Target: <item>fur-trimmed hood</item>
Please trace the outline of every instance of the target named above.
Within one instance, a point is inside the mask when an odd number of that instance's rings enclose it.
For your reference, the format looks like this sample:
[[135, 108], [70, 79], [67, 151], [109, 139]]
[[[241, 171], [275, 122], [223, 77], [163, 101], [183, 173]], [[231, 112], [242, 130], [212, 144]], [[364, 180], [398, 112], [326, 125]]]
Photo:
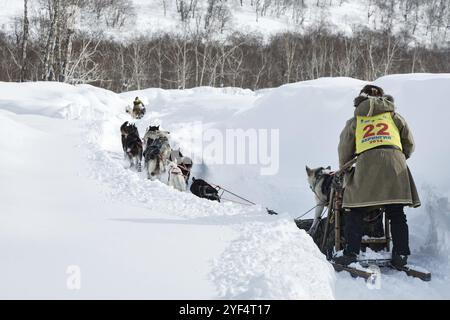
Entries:
[[356, 108], [354, 114], [356, 116], [372, 116], [380, 114], [387, 112], [395, 112], [395, 105], [392, 96], [384, 96], [382, 97], [364, 97], [358, 104], [354, 103]]

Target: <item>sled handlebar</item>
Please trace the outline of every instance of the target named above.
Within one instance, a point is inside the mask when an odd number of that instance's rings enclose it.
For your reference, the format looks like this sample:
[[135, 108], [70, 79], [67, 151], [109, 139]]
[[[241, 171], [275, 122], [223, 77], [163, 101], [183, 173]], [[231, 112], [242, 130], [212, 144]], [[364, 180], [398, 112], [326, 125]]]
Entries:
[[357, 157], [354, 158], [342, 166], [339, 170], [334, 173], [338, 176], [341, 175], [355, 164], [357, 160]]

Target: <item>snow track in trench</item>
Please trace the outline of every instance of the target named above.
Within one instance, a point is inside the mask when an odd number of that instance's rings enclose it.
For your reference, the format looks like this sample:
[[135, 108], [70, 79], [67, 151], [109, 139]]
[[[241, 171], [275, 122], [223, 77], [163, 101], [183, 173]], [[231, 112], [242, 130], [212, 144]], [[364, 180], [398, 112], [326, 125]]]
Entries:
[[[119, 125], [124, 118], [119, 116], [108, 120], [96, 121], [89, 125], [88, 136], [89, 161], [92, 165], [88, 175], [106, 186], [107, 197], [111, 200], [148, 209], [149, 218], [156, 218], [188, 225], [214, 225], [229, 229], [235, 236], [218, 258], [210, 260], [210, 270], [208, 278], [217, 289], [217, 298], [234, 299], [334, 299], [334, 271], [306, 233], [299, 231], [291, 217], [285, 213], [278, 217], [268, 215], [265, 209], [260, 206], [244, 206], [227, 202], [219, 203], [201, 199], [189, 193], [180, 192], [159, 181], [146, 180], [146, 175], [127, 168], [121, 150], [112, 151], [111, 146], [106, 150], [101, 146], [109, 139], [120, 139]], [[116, 221], [143, 222], [147, 219], [121, 218]], [[113, 127], [117, 127], [117, 134], [113, 137], [104, 137], [110, 135]], [[143, 128], [142, 121], [138, 121], [137, 125]], [[140, 135], [145, 134], [140, 129]]]

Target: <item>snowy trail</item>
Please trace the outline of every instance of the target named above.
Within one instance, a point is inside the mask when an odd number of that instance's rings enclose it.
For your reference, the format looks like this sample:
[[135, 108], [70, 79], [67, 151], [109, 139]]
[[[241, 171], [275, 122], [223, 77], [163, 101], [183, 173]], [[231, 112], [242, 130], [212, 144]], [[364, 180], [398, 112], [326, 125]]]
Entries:
[[[330, 299], [333, 295], [330, 276], [331, 272], [323, 257], [317, 254], [313, 243], [306, 234], [293, 228], [289, 217], [269, 217], [261, 207], [246, 207], [229, 203], [221, 204], [200, 199], [188, 193], [180, 193], [159, 182], [147, 181], [144, 176], [124, 167], [117, 123], [123, 121], [123, 115], [110, 114], [110, 110], [99, 110], [91, 103], [81, 108], [76, 99], [79, 93], [72, 93], [73, 103], [54, 101], [55, 105], [36, 110], [32, 99], [11, 103], [12, 99], [0, 103], [2, 146], [5, 154], [2, 159], [1, 188], [3, 196], [0, 220], [0, 249], [3, 258], [0, 267], [0, 298], [21, 298], [98, 299], [103, 298], [192, 299], [232, 298], [245, 293], [246, 298], [307, 298], [314, 296]], [[252, 266], [264, 263], [270, 265], [272, 258], [279, 257], [272, 263], [279, 264], [284, 258], [282, 253], [265, 246], [264, 240], [268, 237], [276, 244], [276, 235], [282, 235], [284, 246], [289, 249], [293, 244], [307, 242], [300, 248], [315, 253], [316, 262], [329, 269], [327, 273], [316, 277], [324, 291], [291, 289], [302, 284], [290, 274], [273, 273], [271, 268], [252, 271], [244, 264], [237, 268], [229, 268], [242, 258], [240, 253], [247, 248], [254, 250]], [[78, 266], [81, 272], [81, 290], [73, 291], [66, 287], [68, 266]], [[93, 89], [90, 95], [110, 106], [112, 98], [103, 96], [104, 92]], [[228, 279], [239, 277], [240, 288], [233, 292], [236, 282]], [[298, 263], [302, 257], [296, 255], [292, 262]], [[89, 89], [80, 87], [83, 97]], [[66, 94], [68, 88], [63, 87], [61, 93]], [[244, 234], [253, 234], [249, 240]], [[233, 252], [227, 253], [231, 244]]]
[[[211, 259], [220, 253], [229, 239], [233, 237], [233, 233], [219, 223], [198, 223], [174, 219], [155, 210], [150, 215], [147, 208], [113, 200], [104, 194], [103, 186], [94, 184], [84, 174], [91, 164], [87, 160], [81, 139], [83, 131], [78, 122], [70, 122], [51, 119], [38, 119], [45, 127], [46, 132], [42, 137], [29, 141], [31, 145], [25, 145], [21, 157], [33, 159], [33, 165], [38, 171], [25, 166], [18, 165], [19, 173], [1, 182], [8, 186], [5, 197], [8, 216], [2, 215], [0, 249], [3, 254], [0, 276], [1, 289], [0, 294], [2, 298], [126, 298], [180, 299], [192, 297], [203, 298], [213, 298], [215, 290], [206, 277]], [[82, 288], [79, 292], [66, 289], [66, 270], [71, 264], [81, 267]], [[65, 156], [61, 159], [54, 159], [54, 147]], [[33, 145], [40, 145], [39, 158], [35, 156]], [[33, 116], [25, 121], [32, 123], [38, 118]], [[29, 179], [26, 170], [32, 171], [33, 179]], [[23, 193], [27, 198], [16, 198]]]
[[[93, 164], [92, 177], [109, 186], [109, 198], [150, 209], [151, 218], [121, 218], [114, 221], [142, 224], [165, 224], [200, 226], [204, 227], [199, 232], [212, 227], [224, 230], [229, 237], [221, 239], [225, 246], [213, 254], [205, 253], [200, 247], [190, 248], [198, 254], [206, 255], [211, 265], [206, 277], [216, 287], [217, 292], [209, 297], [232, 299], [236, 298], [255, 299], [307, 299], [312, 297], [324, 299], [333, 299], [332, 285], [334, 278], [332, 270], [306, 233], [298, 230], [289, 215], [281, 215], [280, 217], [268, 216], [264, 208], [258, 206], [248, 207], [227, 202], [223, 203], [212, 202], [197, 198], [188, 193], [181, 193], [158, 181], [154, 182], [145, 179], [145, 174], [132, 171], [123, 167], [121, 148], [113, 142], [108, 142], [111, 127], [117, 128], [123, 119], [119, 116], [103, 123], [94, 125], [92, 141], [98, 141], [89, 145], [92, 149], [91, 164]], [[144, 123], [148, 124], [149, 118], [161, 121], [154, 112], [136, 123], [141, 128]], [[323, 272], [311, 277], [311, 266], [322, 266]], [[211, 239], [207, 239], [203, 245], [209, 247]], [[172, 120], [171, 125], [175, 129], [178, 123]], [[292, 269], [291, 264], [300, 267]], [[198, 259], [193, 255], [192, 260]]]

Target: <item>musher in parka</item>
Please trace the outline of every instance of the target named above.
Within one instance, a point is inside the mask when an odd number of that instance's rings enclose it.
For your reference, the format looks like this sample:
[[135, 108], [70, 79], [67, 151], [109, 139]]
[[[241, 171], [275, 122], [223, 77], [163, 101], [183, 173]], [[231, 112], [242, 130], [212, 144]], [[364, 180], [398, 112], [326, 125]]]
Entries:
[[145, 106], [141, 100], [137, 96], [133, 102], [133, 106], [132, 115], [136, 118], [140, 119], [145, 113]]
[[392, 266], [399, 268], [404, 267], [410, 254], [409, 243], [409, 233], [406, 216], [404, 210], [404, 206], [417, 207], [421, 205], [415, 184], [406, 162], [413, 153], [415, 146], [412, 134], [404, 118], [395, 112], [394, 100], [391, 96], [385, 95], [383, 89], [372, 85], [366, 85], [354, 102], [355, 108], [354, 117], [347, 121], [346, 125], [340, 136], [340, 142], [338, 148], [340, 167], [347, 163], [357, 156], [356, 167], [345, 174], [343, 207], [345, 211], [345, 236], [347, 244], [343, 256], [334, 259], [336, 263], [347, 265], [356, 262], [361, 246], [364, 213], [375, 208], [385, 208], [386, 215], [390, 221], [393, 245], [392, 256]]
[[140, 99], [138, 98], [140, 97], [136, 97], [133, 103], [134, 107], [142, 107], [140, 106], [144, 107], [144, 105]]
[[134, 101], [133, 102], [133, 111], [138, 111], [142, 108], [145, 107], [141, 100], [140, 101], [139, 97], [136, 97]]

